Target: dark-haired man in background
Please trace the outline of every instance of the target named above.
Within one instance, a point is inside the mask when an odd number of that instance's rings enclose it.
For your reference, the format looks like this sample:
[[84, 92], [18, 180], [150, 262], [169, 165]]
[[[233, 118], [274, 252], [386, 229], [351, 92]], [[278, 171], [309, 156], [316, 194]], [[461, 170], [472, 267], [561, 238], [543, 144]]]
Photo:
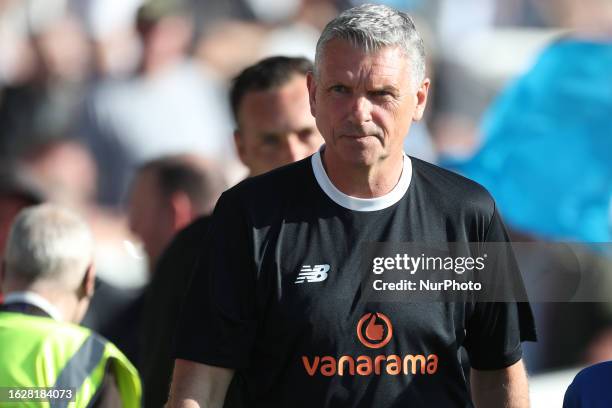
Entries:
[[[311, 62], [304, 58], [294, 58], [278, 56], [265, 59], [243, 70], [233, 81], [230, 93], [231, 106], [236, 124], [234, 138], [239, 157], [249, 170], [249, 176], [256, 176], [278, 167], [304, 158], [314, 153], [323, 142], [310, 111], [306, 81], [307, 74], [313, 67]], [[202, 252], [202, 239], [208, 227], [209, 217], [201, 217], [178, 234], [159, 260], [150, 285], [145, 308], [145, 326], [142, 332], [143, 342], [143, 364], [141, 368], [145, 390], [145, 407], [161, 407], [167, 399], [172, 368], [172, 333], [175, 328], [180, 306], [196, 261]], [[235, 386], [235, 392], [230, 392], [228, 406], [235, 406], [239, 397], [239, 387]], [[199, 306], [190, 304], [186, 308], [196, 308]]]
[[198, 217], [211, 212], [219, 195], [226, 187], [219, 169], [216, 165], [197, 156], [187, 155], [163, 156], [145, 163], [138, 170], [131, 189], [128, 215], [130, 228], [142, 241], [149, 259], [150, 269], [154, 270], [159, 257], [177, 233]]
[[249, 168], [249, 176], [255, 176], [306, 157], [314, 153], [321, 145], [323, 141], [310, 112], [306, 83], [306, 75], [312, 68], [312, 63], [305, 58], [271, 57], [247, 68], [234, 79], [230, 94], [233, 115], [237, 125], [234, 135], [235, 142], [240, 159]]

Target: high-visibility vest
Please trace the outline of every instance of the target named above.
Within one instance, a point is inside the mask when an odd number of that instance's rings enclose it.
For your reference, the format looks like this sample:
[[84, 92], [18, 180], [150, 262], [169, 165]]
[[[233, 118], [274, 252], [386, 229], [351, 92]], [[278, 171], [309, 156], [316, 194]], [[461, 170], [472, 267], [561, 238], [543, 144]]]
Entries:
[[60, 391], [72, 388], [75, 394], [74, 401], [69, 403], [64, 400], [55, 400], [48, 402], [20, 401], [10, 405], [6, 404], [6, 395], [0, 407], [54, 407], [85, 408], [89, 404], [101, 387], [107, 368], [114, 374], [122, 403], [124, 408], [140, 408], [142, 391], [138, 372], [123, 353], [107, 340], [87, 329], [73, 324], [58, 322], [49, 318], [33, 316], [20, 313], [0, 312], [0, 387], [20, 388], [29, 387], [42, 387], [53, 388]]

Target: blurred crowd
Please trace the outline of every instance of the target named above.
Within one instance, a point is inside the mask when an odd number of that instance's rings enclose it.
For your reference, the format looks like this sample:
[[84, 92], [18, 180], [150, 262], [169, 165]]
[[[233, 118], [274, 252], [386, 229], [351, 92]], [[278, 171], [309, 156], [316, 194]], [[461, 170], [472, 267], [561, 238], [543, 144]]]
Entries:
[[[349, 0], [0, 0], [0, 245], [3, 249], [9, 224], [21, 207], [49, 201], [74, 209], [86, 218], [95, 234], [98, 291], [84, 323], [112, 339], [130, 358], [138, 359], [135, 335], [143, 293], [155, 264], [174, 233], [187, 225], [196, 215], [210, 212], [220, 192], [247, 176], [233, 143], [234, 124], [228, 94], [231, 79], [248, 65], [272, 55], [313, 57], [319, 32], [335, 14], [361, 1]], [[425, 120], [414, 126], [405, 146], [408, 154], [451, 168], [479, 181], [492, 192], [510, 228], [519, 240], [571, 241], [584, 243], [612, 241], [612, 48], [612, 1], [606, 0], [426, 0], [389, 0], [380, 2], [412, 13], [425, 39], [433, 88]], [[612, 308], [570, 306], [584, 324], [584, 316], [602, 316], [579, 333], [568, 335], [569, 354], [545, 346], [557, 335], [543, 333], [543, 343], [526, 362], [535, 371], [612, 357]], [[199, 205], [170, 227], [164, 224], [162, 204], [167, 197], [149, 181], [151, 174], [173, 174], [177, 163], [193, 170], [194, 182], [208, 186]], [[567, 313], [536, 306], [536, 314], [553, 319]], [[552, 357], [541, 357], [547, 349]]]

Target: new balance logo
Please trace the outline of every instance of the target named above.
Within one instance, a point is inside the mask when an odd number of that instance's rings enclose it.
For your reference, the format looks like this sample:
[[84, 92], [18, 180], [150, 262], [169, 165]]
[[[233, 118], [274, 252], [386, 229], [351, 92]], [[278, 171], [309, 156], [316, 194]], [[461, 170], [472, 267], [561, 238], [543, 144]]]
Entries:
[[299, 274], [295, 282], [296, 284], [300, 284], [306, 282], [311, 283], [324, 281], [328, 276], [328, 272], [330, 269], [330, 265], [326, 264], [320, 265], [315, 265], [311, 268], [310, 265], [303, 265]]

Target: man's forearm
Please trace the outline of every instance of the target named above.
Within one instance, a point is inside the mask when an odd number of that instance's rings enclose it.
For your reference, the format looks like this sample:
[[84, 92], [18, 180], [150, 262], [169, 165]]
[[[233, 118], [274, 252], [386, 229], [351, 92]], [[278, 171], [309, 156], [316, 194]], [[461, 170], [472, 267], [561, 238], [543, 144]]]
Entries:
[[529, 408], [529, 395], [527, 375], [521, 359], [517, 363], [504, 369], [498, 370], [471, 370], [471, 386], [474, 403], [477, 408]]
[[176, 360], [169, 400], [166, 406], [169, 408], [222, 408], [227, 390], [234, 373], [233, 370], [205, 365], [184, 360]]

